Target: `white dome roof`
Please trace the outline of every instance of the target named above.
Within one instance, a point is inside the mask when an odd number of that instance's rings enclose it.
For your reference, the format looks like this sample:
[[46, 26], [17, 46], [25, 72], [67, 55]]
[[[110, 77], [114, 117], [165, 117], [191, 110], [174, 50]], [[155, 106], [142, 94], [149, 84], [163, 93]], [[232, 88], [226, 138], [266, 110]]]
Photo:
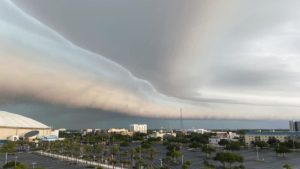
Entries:
[[0, 111], [0, 127], [10, 127], [27, 128], [51, 128], [39, 122], [27, 117], [25, 117], [21, 115], [16, 114], [3, 111]]

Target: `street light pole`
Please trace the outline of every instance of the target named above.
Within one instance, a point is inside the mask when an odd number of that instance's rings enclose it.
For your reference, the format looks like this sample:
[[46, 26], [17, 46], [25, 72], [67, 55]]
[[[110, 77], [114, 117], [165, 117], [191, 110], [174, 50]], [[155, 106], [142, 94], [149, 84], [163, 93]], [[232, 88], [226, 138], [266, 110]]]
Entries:
[[257, 157], [257, 161], [259, 161], [259, 155], [258, 150], [258, 146], [256, 144], [256, 151]]
[[296, 149], [295, 146], [295, 137], [293, 135], [293, 149], [294, 153]]
[[139, 145], [139, 157], [141, 160], [141, 145]]
[[16, 169], [16, 165], [18, 156], [15, 156], [15, 167]]
[[8, 153], [6, 151], [5, 158], [5, 165], [7, 163]]
[[36, 162], [33, 162], [32, 165], [32, 169], [35, 169]]

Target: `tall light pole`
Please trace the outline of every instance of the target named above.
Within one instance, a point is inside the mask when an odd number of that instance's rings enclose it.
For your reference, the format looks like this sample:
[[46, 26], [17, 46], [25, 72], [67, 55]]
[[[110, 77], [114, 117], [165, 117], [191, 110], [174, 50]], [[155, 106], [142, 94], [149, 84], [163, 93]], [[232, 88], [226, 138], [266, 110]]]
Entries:
[[16, 167], [18, 156], [15, 156], [15, 169]]
[[7, 151], [5, 154], [5, 165], [7, 163], [8, 155]]
[[141, 145], [139, 145], [139, 157], [141, 160]]
[[33, 162], [32, 165], [32, 169], [35, 169], [36, 162]]
[[256, 144], [256, 149], [257, 161], [259, 161], [259, 155], [258, 150], [258, 146]]
[[293, 136], [293, 149], [294, 153], [296, 149], [295, 146], [295, 136]]

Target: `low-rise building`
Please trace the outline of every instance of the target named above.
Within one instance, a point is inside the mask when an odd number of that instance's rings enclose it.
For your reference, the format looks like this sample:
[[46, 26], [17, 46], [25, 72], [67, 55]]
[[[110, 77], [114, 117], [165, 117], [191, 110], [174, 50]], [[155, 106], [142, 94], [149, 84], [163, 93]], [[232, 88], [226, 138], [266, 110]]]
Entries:
[[161, 130], [157, 131], [154, 131], [151, 135], [150, 133], [149, 137], [158, 138], [159, 138], [159, 137], [163, 139], [163, 138], [170, 137], [176, 137], [176, 133], [174, 132], [173, 131], [173, 130], [168, 131], [166, 130]]
[[130, 127], [130, 131], [136, 133], [136, 132], [143, 133], [147, 134], [147, 124], [131, 124]]
[[107, 132], [113, 134], [117, 134], [128, 135], [131, 133], [127, 130], [129, 129], [121, 128], [110, 128], [110, 130], [109, 128]]
[[215, 132], [215, 135], [210, 138], [209, 137], [209, 142], [210, 144], [214, 144], [217, 145], [220, 141], [226, 139], [224, 140], [234, 141], [238, 141], [238, 140], [240, 136], [236, 133], [232, 132]]
[[269, 139], [274, 138], [281, 142], [284, 142], [290, 140], [300, 141], [300, 132], [289, 132], [282, 131], [278, 132], [250, 132], [245, 134], [245, 142], [247, 145], [251, 145], [251, 143], [258, 141], [263, 141], [267, 142]]
[[202, 134], [211, 132], [211, 131], [204, 129], [188, 129], [187, 132], [195, 133], [199, 133]]

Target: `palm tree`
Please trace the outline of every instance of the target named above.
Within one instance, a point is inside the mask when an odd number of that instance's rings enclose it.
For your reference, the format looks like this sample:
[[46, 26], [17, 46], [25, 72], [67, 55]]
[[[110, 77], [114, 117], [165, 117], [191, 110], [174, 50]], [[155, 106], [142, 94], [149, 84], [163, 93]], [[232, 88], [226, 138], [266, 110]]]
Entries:
[[115, 161], [114, 157], [119, 151], [119, 147], [118, 146], [114, 146], [110, 149], [111, 157], [111, 161], [114, 169], [114, 166], [116, 162], [116, 159]]
[[148, 151], [148, 157], [151, 161], [151, 169], [153, 168], [153, 161], [155, 157], [156, 153], [156, 150], [154, 148], [150, 148]]
[[132, 169], [133, 165], [133, 161], [135, 156], [135, 150], [134, 149], [130, 149], [129, 152], [130, 159], [131, 167]]
[[170, 156], [174, 159], [174, 163], [178, 162], [177, 161], [177, 158], [181, 156], [181, 152], [180, 151], [175, 149], [174, 147], [169, 153]]
[[207, 145], [204, 145], [202, 148], [202, 152], [206, 153], [206, 156], [207, 158], [210, 157], [210, 154], [216, 151], [215, 150], [211, 145], [210, 147], [207, 143]]

